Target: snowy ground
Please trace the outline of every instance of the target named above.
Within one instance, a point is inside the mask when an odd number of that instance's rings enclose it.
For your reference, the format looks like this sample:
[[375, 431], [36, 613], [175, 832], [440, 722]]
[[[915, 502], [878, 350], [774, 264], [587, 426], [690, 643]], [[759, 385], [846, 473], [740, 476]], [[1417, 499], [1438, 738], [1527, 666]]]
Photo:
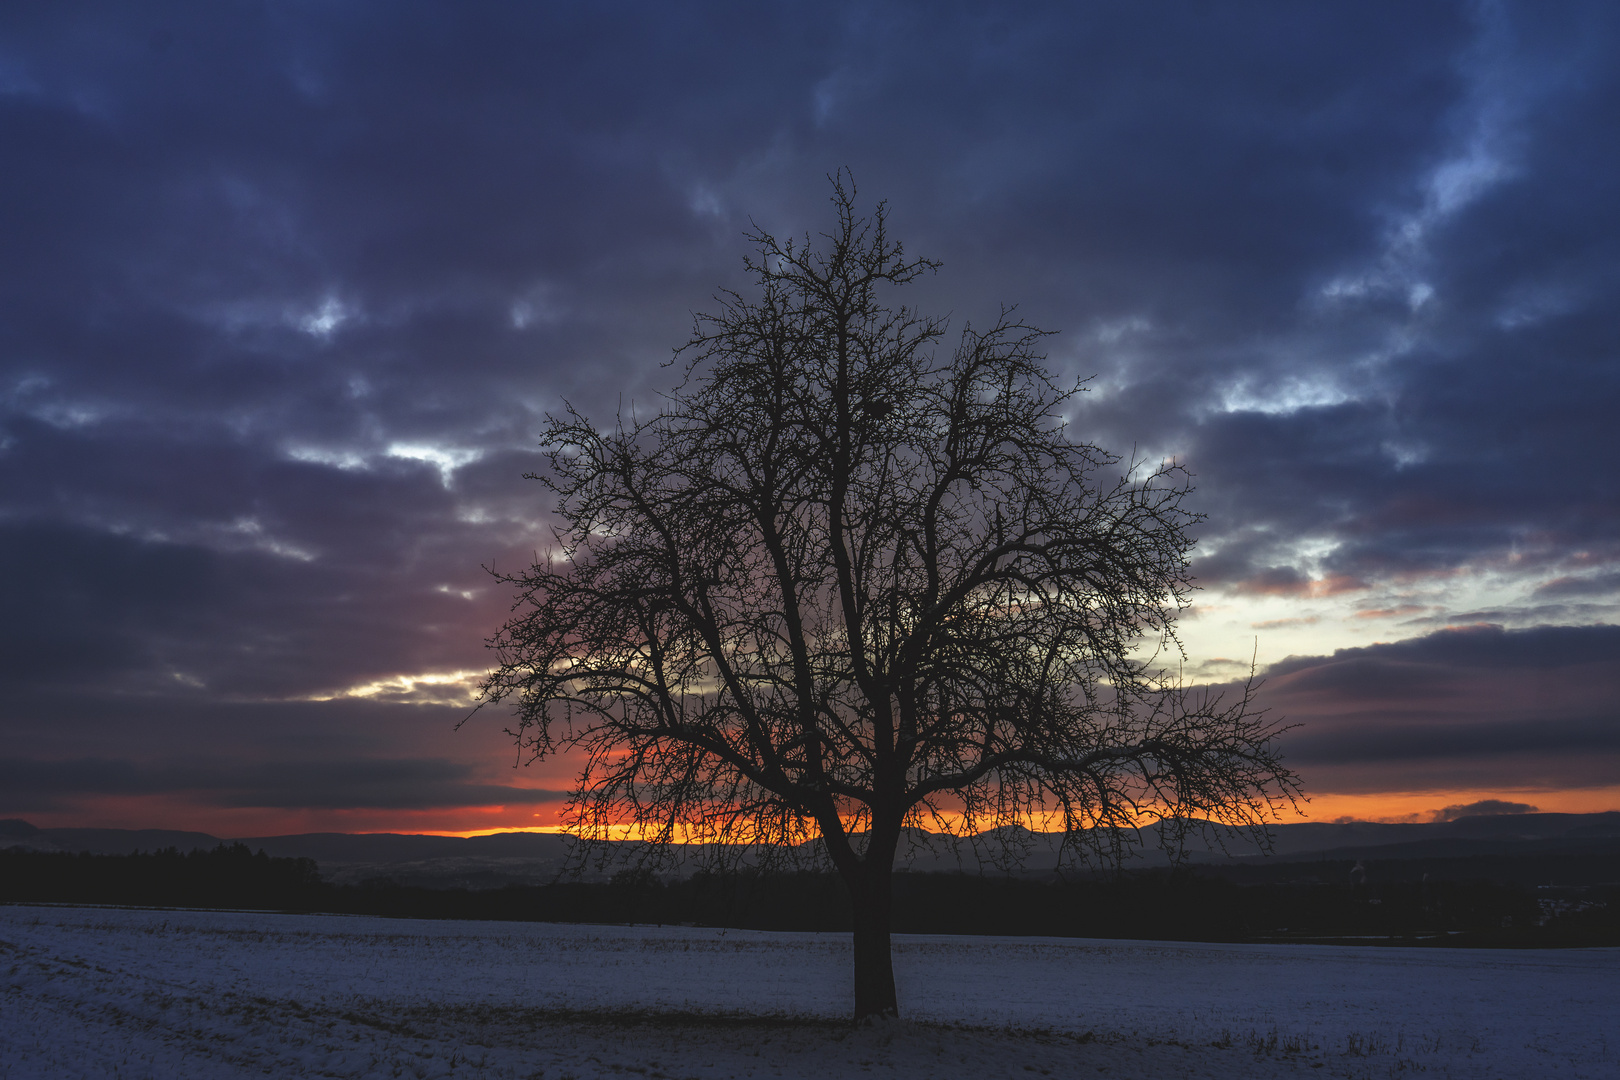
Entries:
[[413, 921], [347, 917], [0, 906], [0, 1078], [425, 1077], [513, 1078], [814, 1076], [1208, 1078], [1293, 1077], [1615, 1078], [1620, 1075], [1620, 950], [1508, 951], [1217, 945], [1074, 940], [909, 936], [896, 938], [895, 965], [906, 1023], [857, 1032], [841, 1022], [849, 1003], [849, 943], [845, 936], [663, 928]]

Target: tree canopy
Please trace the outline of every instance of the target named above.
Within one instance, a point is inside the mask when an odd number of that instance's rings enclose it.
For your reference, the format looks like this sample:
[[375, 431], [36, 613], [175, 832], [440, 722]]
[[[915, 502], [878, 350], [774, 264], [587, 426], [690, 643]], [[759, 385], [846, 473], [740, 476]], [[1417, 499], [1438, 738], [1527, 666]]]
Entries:
[[1060, 387], [1040, 352], [1045, 335], [1006, 308], [986, 327], [965, 326], [946, 349], [947, 322], [893, 302], [891, 293], [939, 265], [911, 255], [889, 234], [886, 205], [861, 215], [852, 182], [833, 180], [834, 226], [818, 239], [781, 240], [755, 227], [751, 293], [723, 293], [677, 355], [685, 377], [654, 416], [623, 415], [606, 431], [572, 408], [549, 419], [543, 442], [559, 526], [551, 552], [523, 572], [498, 575], [518, 593], [512, 617], [491, 641], [500, 661], [483, 683], [483, 701], [511, 704], [517, 742], [536, 758], [573, 748], [584, 762], [568, 820], [585, 837], [634, 824], [649, 838], [784, 846], [815, 840], [849, 886], [855, 915], [856, 1017], [895, 1013], [888, 935], [892, 864], [907, 825], [966, 836], [1013, 824], [1063, 830], [1074, 852], [1117, 859], [1151, 822], [1172, 846], [1189, 826], [1263, 827], [1298, 791], [1275, 749], [1278, 730], [1243, 691], [1230, 699], [1185, 689], [1168, 671], [1179, 656], [1174, 619], [1189, 599], [1189, 475], [1176, 462], [1125, 461], [1076, 436], [1065, 419], [1083, 386]]

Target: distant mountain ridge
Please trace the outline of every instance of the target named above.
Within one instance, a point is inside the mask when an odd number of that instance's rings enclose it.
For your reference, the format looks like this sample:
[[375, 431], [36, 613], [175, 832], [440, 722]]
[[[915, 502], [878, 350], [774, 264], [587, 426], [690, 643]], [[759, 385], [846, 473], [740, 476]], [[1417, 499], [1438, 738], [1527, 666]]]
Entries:
[[510, 883], [536, 884], [551, 880], [567, 869], [571, 838], [560, 834], [506, 833], [467, 838], [413, 834], [317, 833], [262, 837], [221, 838], [202, 832], [75, 828], [39, 829], [24, 820], [0, 820], [0, 847], [24, 847], [36, 850], [121, 855], [173, 847], [183, 851], [239, 842], [274, 857], [314, 859], [326, 879], [343, 885], [372, 878], [387, 877], [405, 883], [444, 887], [488, 888]]
[[[36, 850], [120, 854], [174, 847], [182, 851], [238, 841], [275, 857], [313, 858], [326, 878], [341, 885], [378, 877], [428, 887], [490, 888], [508, 884], [543, 884], [569, 870], [572, 838], [561, 834], [503, 833], [467, 838], [406, 834], [311, 833], [285, 836], [226, 838], [189, 831], [62, 828], [40, 829], [23, 820], [0, 820], [0, 848], [21, 847]], [[1285, 861], [1327, 858], [1435, 858], [1507, 855], [1620, 841], [1620, 811], [1590, 814], [1541, 814], [1481, 815], [1434, 823], [1291, 823], [1273, 826], [1274, 858]], [[896, 868], [912, 872], [996, 872], [990, 854], [1000, 845], [992, 834], [958, 843], [918, 832], [909, 851], [904, 845]], [[1009, 838], [1026, 850], [1021, 869], [1027, 873], [1047, 873], [1057, 865], [1059, 834], [1036, 834], [1017, 828]], [[1227, 851], [1193, 836], [1187, 851], [1194, 863], [1246, 862], [1262, 855], [1250, 841], [1229, 841]], [[698, 868], [702, 851], [683, 851], [672, 871], [683, 874]], [[587, 878], [605, 877], [615, 867], [590, 867]], [[1139, 866], [1163, 862], [1150, 848]]]

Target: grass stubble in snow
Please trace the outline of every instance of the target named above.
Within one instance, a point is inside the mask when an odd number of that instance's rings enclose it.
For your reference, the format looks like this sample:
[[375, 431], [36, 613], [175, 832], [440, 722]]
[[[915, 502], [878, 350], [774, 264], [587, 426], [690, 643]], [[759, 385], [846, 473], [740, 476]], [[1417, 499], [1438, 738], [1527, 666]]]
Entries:
[[906, 1021], [869, 1030], [848, 1027], [848, 936], [675, 928], [417, 921], [253, 913], [0, 906], [0, 1078], [403, 1077], [519, 1078], [887, 1076], [892, 1078], [1078, 1076], [1129, 1078], [1401, 1077], [1606, 1079], [1620, 1074], [1620, 950], [1506, 951], [1197, 944], [1055, 939], [896, 937], [894, 964]]

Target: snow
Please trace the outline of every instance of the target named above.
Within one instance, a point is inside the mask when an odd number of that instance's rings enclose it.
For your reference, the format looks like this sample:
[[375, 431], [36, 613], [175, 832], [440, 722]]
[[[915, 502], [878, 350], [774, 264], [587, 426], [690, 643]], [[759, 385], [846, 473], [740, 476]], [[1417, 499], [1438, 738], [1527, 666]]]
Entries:
[[0, 1078], [416, 1077], [561, 1078], [617, 1077], [936, 1076], [1277, 1077], [1387, 1077], [1412, 1072], [1446, 1078], [1614, 1078], [1620, 1069], [1620, 949], [1511, 951], [1162, 943], [1088, 940], [898, 936], [893, 951], [904, 1022], [864, 1031], [848, 1027], [850, 948], [847, 936], [682, 928], [455, 922], [258, 913], [0, 906]]

